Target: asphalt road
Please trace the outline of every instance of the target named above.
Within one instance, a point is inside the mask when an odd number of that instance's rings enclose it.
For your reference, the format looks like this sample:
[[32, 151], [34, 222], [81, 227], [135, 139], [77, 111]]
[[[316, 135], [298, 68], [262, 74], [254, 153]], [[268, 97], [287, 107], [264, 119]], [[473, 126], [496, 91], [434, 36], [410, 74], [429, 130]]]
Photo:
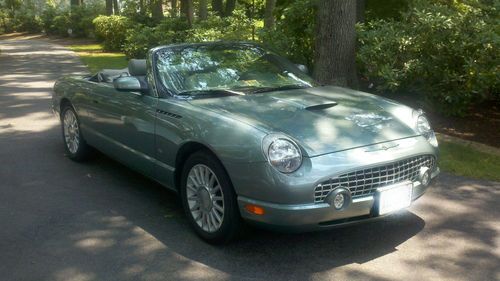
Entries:
[[0, 40], [0, 180], [0, 280], [239, 280], [500, 280], [500, 183], [479, 181], [443, 174], [431, 190], [408, 210], [376, 222], [324, 232], [287, 235], [250, 229], [241, 240], [227, 246], [217, 247], [205, 244], [194, 235], [182, 213], [176, 195], [166, 191], [156, 184], [102, 155], [84, 165], [65, 159], [58, 121], [49, 110], [51, 86], [59, 75], [85, 71], [75, 56], [64, 48], [41, 40]]

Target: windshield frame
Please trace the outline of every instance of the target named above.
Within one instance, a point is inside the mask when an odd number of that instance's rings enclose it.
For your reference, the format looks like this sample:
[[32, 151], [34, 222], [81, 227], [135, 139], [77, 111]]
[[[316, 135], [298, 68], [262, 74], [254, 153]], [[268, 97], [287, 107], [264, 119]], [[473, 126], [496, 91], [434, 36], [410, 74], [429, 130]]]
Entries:
[[[222, 47], [227, 46], [229, 49], [239, 47], [259, 48], [264, 53], [273, 55], [279, 58], [282, 62], [287, 64], [286, 66], [292, 69], [292, 73], [298, 73], [309, 78], [311, 82], [310, 86], [314, 87], [319, 85], [310, 75], [302, 71], [293, 63], [287, 59], [263, 47], [259, 44], [251, 42], [204, 42], [202, 43], [190, 43], [176, 44], [156, 47], [150, 50], [150, 55], [152, 72], [158, 94], [161, 97], [172, 97], [180, 99], [207, 98], [209, 95], [203, 95], [198, 97], [195, 95], [186, 95], [184, 91], [177, 91], [167, 88], [161, 80], [157, 65], [158, 61], [158, 55], [159, 51], [172, 50], [175, 52], [179, 52], [186, 48], [197, 46], [201, 47], [208, 46], [220, 46]], [[226, 89], [232, 91], [236, 91], [238, 90]], [[258, 90], [259, 86], [254, 89]], [[253, 91], [249, 91], [250, 94]]]

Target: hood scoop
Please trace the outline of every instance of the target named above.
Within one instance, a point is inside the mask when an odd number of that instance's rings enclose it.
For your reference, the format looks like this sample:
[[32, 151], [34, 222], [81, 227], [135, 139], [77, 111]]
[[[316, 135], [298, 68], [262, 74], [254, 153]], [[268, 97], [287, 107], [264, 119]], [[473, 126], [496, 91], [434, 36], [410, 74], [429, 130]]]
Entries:
[[336, 102], [326, 102], [328, 103], [319, 104], [305, 107], [306, 110], [314, 111], [317, 110], [322, 110], [333, 107], [339, 104]]

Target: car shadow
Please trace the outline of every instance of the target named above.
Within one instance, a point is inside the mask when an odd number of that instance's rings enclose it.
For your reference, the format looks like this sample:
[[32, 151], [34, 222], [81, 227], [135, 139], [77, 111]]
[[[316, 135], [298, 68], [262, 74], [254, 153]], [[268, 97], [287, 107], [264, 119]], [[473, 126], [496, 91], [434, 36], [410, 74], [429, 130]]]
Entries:
[[[98, 158], [86, 165], [106, 172], [106, 176], [113, 177], [117, 183], [124, 182], [129, 183], [106, 187], [116, 192], [134, 194], [130, 203], [133, 207], [113, 204], [113, 216], [104, 218], [96, 213], [86, 218], [96, 220], [89, 225], [100, 225], [104, 228], [109, 228], [104, 224], [115, 217], [120, 217], [119, 221], [125, 222], [125, 229], [139, 227], [163, 245], [169, 253], [223, 272], [231, 276], [262, 279], [271, 276], [302, 278], [307, 278], [314, 273], [353, 263], [361, 264], [396, 251], [396, 247], [417, 234], [424, 228], [426, 222], [410, 211], [404, 211], [372, 222], [318, 232], [291, 234], [270, 231], [246, 225], [240, 238], [228, 245], [216, 246], [208, 244], [197, 237], [191, 229], [182, 209], [178, 196], [156, 183], [145, 178], [99, 153]], [[156, 266], [146, 266], [129, 254], [138, 251], [135, 248], [128, 251], [131, 264], [140, 264], [150, 269]], [[160, 251], [150, 253], [153, 257], [165, 256]], [[139, 213], [131, 213], [134, 208], [141, 209]], [[146, 216], [139, 214], [145, 211], [149, 214]]]

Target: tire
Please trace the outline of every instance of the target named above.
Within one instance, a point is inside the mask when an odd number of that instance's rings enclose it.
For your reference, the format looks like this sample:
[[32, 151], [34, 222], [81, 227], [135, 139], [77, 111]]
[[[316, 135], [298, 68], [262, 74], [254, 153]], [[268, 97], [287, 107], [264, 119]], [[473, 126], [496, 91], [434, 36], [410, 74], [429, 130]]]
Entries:
[[88, 145], [81, 133], [80, 127], [80, 123], [77, 115], [75, 111], [71, 105], [67, 105], [62, 108], [61, 114], [61, 121], [62, 135], [65, 151], [67, 156], [72, 160], [80, 162], [89, 159], [93, 153], [93, 149]]
[[191, 225], [199, 237], [211, 244], [226, 244], [231, 241], [239, 234], [242, 224], [235, 193], [229, 178], [225, 170], [219, 161], [210, 153], [206, 151], [200, 151], [194, 153], [187, 159], [183, 168], [181, 182], [181, 197], [184, 210]]

